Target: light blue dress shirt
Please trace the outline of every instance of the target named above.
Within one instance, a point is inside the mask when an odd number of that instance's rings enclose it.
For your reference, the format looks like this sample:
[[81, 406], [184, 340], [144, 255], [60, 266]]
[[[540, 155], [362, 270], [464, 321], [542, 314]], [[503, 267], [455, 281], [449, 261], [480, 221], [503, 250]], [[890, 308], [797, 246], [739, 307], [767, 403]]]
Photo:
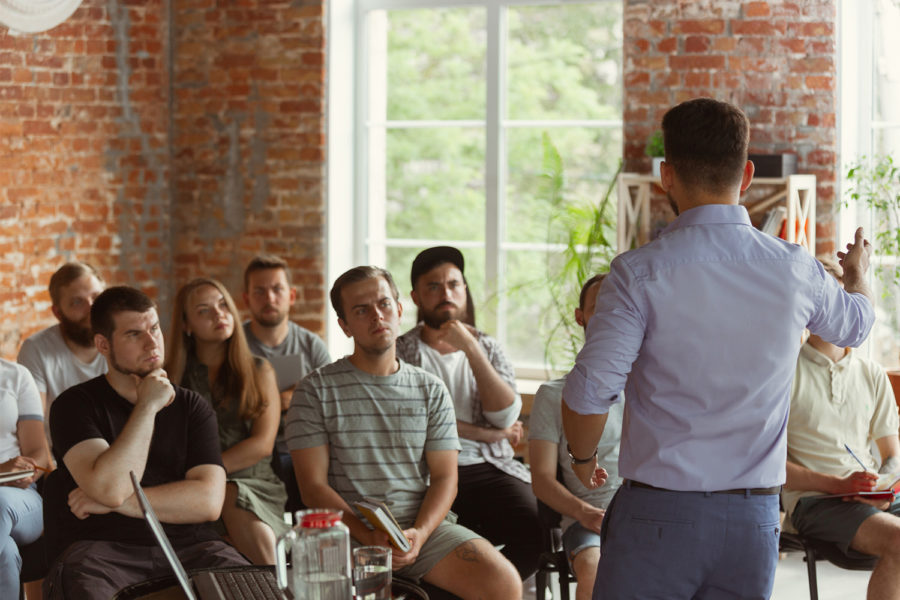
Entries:
[[624, 387], [626, 400], [619, 464], [621, 477], [673, 490], [702, 491], [778, 486], [785, 481], [786, 431], [791, 383], [804, 328], [839, 346], [858, 346], [867, 336], [874, 321], [874, 311], [864, 295], [846, 293], [806, 250], [756, 230], [751, 224], [745, 207], [737, 205], [706, 205], [685, 211], [653, 242], [615, 258], [599, 292], [595, 312], [588, 326], [585, 345], [567, 379], [563, 395], [569, 407], [579, 414], [605, 414]]

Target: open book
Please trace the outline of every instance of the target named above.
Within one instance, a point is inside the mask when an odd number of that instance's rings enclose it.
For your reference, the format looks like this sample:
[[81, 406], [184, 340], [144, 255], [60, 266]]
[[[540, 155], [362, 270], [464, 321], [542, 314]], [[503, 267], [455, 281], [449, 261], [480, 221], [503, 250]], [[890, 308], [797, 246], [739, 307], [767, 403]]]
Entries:
[[[900, 494], [900, 478], [896, 478], [890, 485], [882, 489], [865, 492], [860, 492], [833, 494], [818, 496], [816, 498], [828, 498], [859, 497], [874, 500], [883, 500], [894, 501]], [[897, 473], [890, 476], [897, 477]]]
[[382, 502], [368, 498], [363, 499], [353, 503], [362, 515], [373, 527], [386, 533], [389, 537], [391, 543], [399, 550], [403, 552], [408, 552], [411, 547], [410, 543], [404, 534], [401, 528], [387, 506]]
[[0, 484], [15, 481], [29, 477], [34, 474], [34, 470], [22, 470], [20, 471], [15, 471], [4, 473], [0, 473]]

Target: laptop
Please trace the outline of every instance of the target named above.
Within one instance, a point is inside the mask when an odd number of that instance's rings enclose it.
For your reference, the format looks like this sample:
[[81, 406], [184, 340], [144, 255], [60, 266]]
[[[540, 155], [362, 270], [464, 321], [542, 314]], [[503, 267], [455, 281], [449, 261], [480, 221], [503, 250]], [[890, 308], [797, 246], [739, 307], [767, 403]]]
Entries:
[[147, 523], [173, 570], [177, 580], [188, 600], [236, 600], [249, 599], [280, 600], [286, 597], [278, 588], [272, 571], [263, 567], [255, 567], [204, 571], [189, 576], [179, 559], [134, 473], [130, 472], [132, 482], [138, 503]]

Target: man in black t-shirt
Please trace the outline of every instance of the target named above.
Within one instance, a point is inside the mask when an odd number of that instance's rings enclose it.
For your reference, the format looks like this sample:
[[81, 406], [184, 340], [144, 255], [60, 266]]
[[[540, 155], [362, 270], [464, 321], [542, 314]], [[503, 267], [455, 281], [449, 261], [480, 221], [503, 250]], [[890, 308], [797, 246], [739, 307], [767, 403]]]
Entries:
[[44, 583], [44, 598], [109, 598], [123, 587], [151, 577], [172, 574], [138, 507], [128, 472], [135, 472], [186, 569], [247, 564], [240, 554], [217, 536], [208, 523], [219, 518], [225, 494], [225, 474], [221, 459], [215, 415], [208, 403], [194, 392], [172, 385], [161, 368], [164, 357], [164, 344], [154, 303], [143, 292], [125, 286], [109, 288], [97, 297], [90, 312], [95, 344], [108, 363], [108, 373], [64, 391], [51, 407], [50, 426], [54, 452], [59, 468], [46, 492], [45, 531], [51, 556], [58, 555]]

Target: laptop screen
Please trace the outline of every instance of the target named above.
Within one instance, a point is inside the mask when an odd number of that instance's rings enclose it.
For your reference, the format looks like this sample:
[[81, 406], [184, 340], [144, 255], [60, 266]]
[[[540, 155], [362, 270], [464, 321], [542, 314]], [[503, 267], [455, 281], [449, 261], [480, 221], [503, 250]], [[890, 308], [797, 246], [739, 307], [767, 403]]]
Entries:
[[163, 529], [162, 525], [149, 502], [135, 474], [131, 470], [130, 475], [138, 503], [147, 523], [169, 562], [188, 600], [197, 600], [186, 572]]

